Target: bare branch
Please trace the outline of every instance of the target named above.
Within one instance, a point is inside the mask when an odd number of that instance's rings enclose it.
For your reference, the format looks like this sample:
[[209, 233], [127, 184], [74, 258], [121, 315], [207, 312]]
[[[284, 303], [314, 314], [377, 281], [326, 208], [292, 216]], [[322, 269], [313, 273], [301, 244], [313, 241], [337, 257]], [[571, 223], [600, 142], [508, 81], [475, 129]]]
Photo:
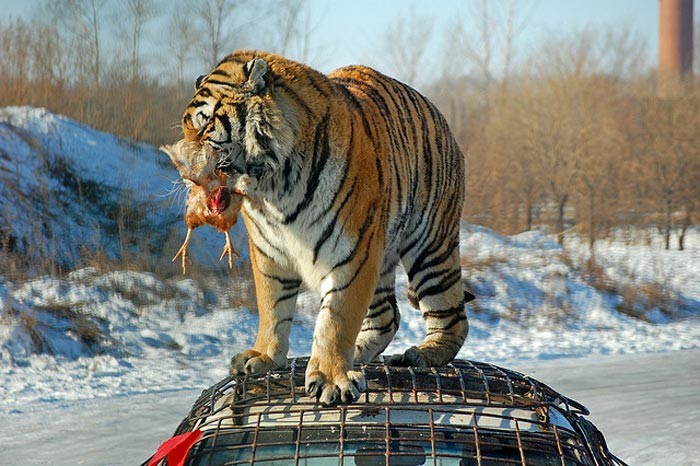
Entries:
[[432, 33], [434, 19], [417, 17], [412, 7], [406, 16], [402, 16], [395, 22], [391, 24], [384, 35], [381, 49], [381, 55], [378, 60], [387, 66], [393, 76], [410, 85], [415, 87], [418, 83], [420, 71], [426, 69], [425, 62], [425, 52]]

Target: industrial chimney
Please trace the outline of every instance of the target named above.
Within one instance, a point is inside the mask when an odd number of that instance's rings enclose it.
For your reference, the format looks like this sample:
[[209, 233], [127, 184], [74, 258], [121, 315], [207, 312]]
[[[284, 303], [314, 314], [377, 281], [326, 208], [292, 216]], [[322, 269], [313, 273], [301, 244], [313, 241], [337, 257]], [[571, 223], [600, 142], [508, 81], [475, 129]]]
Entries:
[[659, 0], [659, 33], [658, 80], [657, 91], [660, 97], [669, 97], [681, 93], [684, 82], [689, 82], [692, 72], [693, 40], [693, 0]]

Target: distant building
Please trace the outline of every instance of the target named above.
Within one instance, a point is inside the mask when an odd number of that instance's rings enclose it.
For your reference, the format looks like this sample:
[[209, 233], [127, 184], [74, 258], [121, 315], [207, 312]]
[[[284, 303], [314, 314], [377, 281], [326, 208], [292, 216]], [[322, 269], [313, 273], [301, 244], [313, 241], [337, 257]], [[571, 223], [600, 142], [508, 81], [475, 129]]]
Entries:
[[670, 97], [682, 93], [683, 88], [691, 81], [692, 75], [693, 41], [693, 0], [659, 0], [659, 36], [658, 59], [657, 92], [662, 97]]

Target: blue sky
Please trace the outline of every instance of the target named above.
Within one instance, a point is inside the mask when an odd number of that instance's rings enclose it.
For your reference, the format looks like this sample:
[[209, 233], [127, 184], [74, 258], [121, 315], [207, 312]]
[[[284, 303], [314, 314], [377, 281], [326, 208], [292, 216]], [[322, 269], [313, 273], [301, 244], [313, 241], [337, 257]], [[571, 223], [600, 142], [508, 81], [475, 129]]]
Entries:
[[[437, 56], [449, 53], [449, 47], [445, 45], [445, 30], [458, 19], [467, 24], [474, 19], [470, 14], [475, 3], [480, 4], [480, 0], [359, 0], [347, 1], [307, 0], [310, 6], [312, 23], [316, 25], [312, 35], [312, 51], [309, 63], [326, 72], [347, 64], [372, 62], [380, 52], [383, 35], [391, 24], [412, 10], [417, 17], [433, 21], [433, 33], [428, 43], [428, 53]], [[586, 27], [605, 27], [617, 25], [628, 27], [647, 43], [650, 64], [656, 61], [657, 45], [658, 0], [519, 0], [518, 5], [519, 15], [527, 17], [526, 27], [518, 42], [521, 47], [527, 47], [551, 33], [561, 33]], [[42, 0], [0, 0], [0, 17], [24, 15], [38, 7]], [[696, 4], [694, 17], [698, 18], [698, 8]]]
[[[471, 21], [470, 13], [473, 0], [436, 0], [430, 1], [372, 0], [338, 1], [310, 0], [316, 11], [323, 12], [325, 20], [319, 25], [316, 33], [320, 42], [327, 44], [323, 68], [331, 69], [345, 64], [356, 63], [366, 58], [376, 47], [388, 25], [413, 9], [417, 17], [434, 18], [433, 35], [430, 46], [432, 53], [445, 53], [445, 46], [439, 30], [447, 27], [458, 18], [465, 18], [465, 23]], [[658, 0], [520, 0], [518, 7], [522, 15], [528, 17], [526, 27], [521, 38], [523, 43], [537, 40], [550, 32], [557, 33], [587, 27], [623, 25], [629, 27], [648, 43], [650, 57], [656, 57], [657, 44]]]

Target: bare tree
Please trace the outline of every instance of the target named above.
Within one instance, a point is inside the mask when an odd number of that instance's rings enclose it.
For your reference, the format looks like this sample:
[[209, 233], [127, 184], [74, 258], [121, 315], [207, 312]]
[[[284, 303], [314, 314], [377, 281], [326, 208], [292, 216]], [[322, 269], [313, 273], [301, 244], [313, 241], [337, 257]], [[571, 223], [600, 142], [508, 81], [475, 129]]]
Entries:
[[630, 79], [641, 75], [645, 72], [648, 65], [647, 54], [647, 44], [643, 37], [636, 33], [628, 26], [624, 26], [617, 28], [608, 28], [602, 34], [601, 52], [603, 56], [601, 73], [616, 78]]
[[271, 19], [271, 29], [265, 33], [267, 46], [271, 50], [285, 56], [291, 56], [303, 62], [307, 61], [309, 57], [311, 24], [310, 14], [305, 0], [276, 0], [270, 3], [269, 11], [265, 16]]
[[107, 0], [66, 0], [62, 2], [46, 1], [44, 10], [50, 13], [51, 20], [56, 22], [62, 35], [70, 45], [76, 65], [81, 72], [79, 79], [83, 80], [89, 79], [92, 85], [99, 88], [101, 82], [102, 68], [102, 47], [100, 35], [105, 4]]
[[410, 8], [407, 15], [402, 15], [388, 27], [383, 37], [383, 41], [380, 47], [381, 55], [377, 59], [391, 70], [392, 75], [412, 86], [416, 86], [420, 78], [428, 77], [419, 77], [420, 71], [425, 68], [425, 53], [432, 34], [433, 18], [419, 18], [415, 13], [414, 9]]
[[127, 0], [126, 5], [129, 21], [130, 35], [128, 45], [130, 60], [130, 80], [135, 81], [138, 79], [140, 70], [140, 48], [144, 25], [150, 20], [156, 16], [156, 12], [154, 0]]
[[3, 82], [3, 87], [8, 93], [8, 97], [13, 96], [17, 99], [17, 103], [26, 103], [29, 86], [29, 81], [30, 63], [29, 56], [26, 52], [30, 45], [32, 37], [31, 26], [22, 20], [10, 20], [4, 26], [0, 36], [0, 42], [3, 52], [0, 56], [0, 76]]
[[[449, 33], [451, 37], [447, 40], [455, 47], [458, 56], [464, 60], [470, 67], [474, 68], [478, 79], [482, 80], [485, 89], [489, 89], [494, 78], [493, 59], [493, 46], [494, 36], [491, 32], [493, 28], [493, 22], [487, 0], [482, 0], [479, 7], [475, 7], [476, 3], [470, 4], [475, 8], [471, 12], [471, 16], [477, 25], [474, 30], [478, 31], [473, 34], [468, 32], [471, 28], [465, 24], [464, 19], [459, 19], [454, 28]], [[450, 63], [454, 65], [457, 60], [449, 59]]]
[[565, 36], [550, 37], [545, 42], [542, 48], [535, 51], [532, 55], [531, 62], [534, 66], [535, 74], [541, 77], [554, 77], [562, 79], [581, 77], [594, 73], [599, 69], [602, 59], [597, 48], [599, 35], [597, 31], [591, 28], [574, 31]]
[[619, 207], [619, 192], [626, 186], [621, 172], [626, 160], [624, 137], [621, 130], [621, 123], [624, 119], [626, 105], [613, 81], [605, 78], [589, 77], [582, 81], [577, 105], [571, 110], [579, 113], [577, 141], [578, 150], [574, 161], [577, 183], [573, 186], [577, 198], [576, 213], [583, 230], [587, 233], [589, 249], [593, 254], [595, 242], [604, 227], [614, 222], [615, 209]]
[[77, 33], [80, 40], [84, 43], [88, 44], [87, 50], [92, 57], [90, 61], [89, 66], [94, 86], [99, 88], [100, 84], [101, 70], [101, 61], [100, 18], [100, 12], [105, 3], [104, 0], [67, 0], [66, 5], [69, 19], [77, 28]]
[[191, 56], [194, 49], [195, 34], [193, 26], [188, 13], [188, 5], [183, 1], [175, 2], [168, 16], [166, 26], [167, 46], [172, 53], [172, 57], [174, 60], [176, 79], [176, 91], [177, 99], [181, 100], [184, 96], [186, 85], [184, 81], [184, 75], [185, 63]]
[[66, 53], [65, 46], [61, 40], [56, 26], [51, 24], [42, 24], [36, 21], [32, 25], [33, 39], [30, 49], [34, 71], [36, 75], [36, 86], [40, 91], [38, 97], [42, 106], [50, 106], [62, 92], [65, 86], [68, 67], [65, 58]]
[[639, 155], [647, 168], [642, 181], [645, 190], [662, 214], [661, 230], [664, 236], [665, 249], [670, 249], [671, 235], [676, 226], [676, 211], [684, 208], [687, 212], [686, 220], [681, 218], [681, 225], [690, 222], [699, 192], [697, 187], [700, 176], [692, 169], [697, 168], [698, 148], [700, 141], [700, 106], [695, 95], [684, 98], [668, 99], [651, 98], [641, 102], [641, 128], [637, 138]]
[[606, 75], [617, 79], [638, 76], [645, 71], [646, 63], [646, 43], [628, 27], [602, 29], [598, 28], [588, 27], [570, 32], [566, 35], [549, 37], [542, 48], [536, 50], [530, 58], [530, 62], [534, 64], [536, 72], [543, 76], [550, 76], [555, 75], [562, 78], [596, 75]]
[[555, 230], [558, 235], [559, 242], [563, 244], [566, 227], [566, 218], [567, 208], [571, 199], [573, 184], [577, 175], [574, 162], [581, 147], [577, 142], [578, 130], [575, 120], [577, 116], [572, 100], [570, 83], [564, 82], [545, 85], [536, 85], [532, 90], [535, 103], [530, 108], [530, 113], [519, 123], [524, 126], [523, 133], [529, 146], [538, 153], [535, 162], [539, 176], [548, 193], [548, 197], [555, 209]]
[[213, 67], [222, 59], [223, 55], [229, 52], [230, 44], [234, 37], [236, 29], [231, 20], [235, 12], [241, 8], [242, 0], [200, 0], [193, 5], [194, 13], [197, 19], [198, 29], [196, 37], [201, 38], [199, 45], [201, 55], [206, 66]]
[[487, 93], [496, 79], [500, 79], [504, 84], [508, 81], [516, 52], [516, 44], [518, 38], [524, 30], [528, 22], [529, 12], [521, 13], [516, 0], [507, 0], [491, 1], [483, 0], [479, 3], [470, 2], [472, 9], [466, 15], [467, 21], [463, 18], [458, 18], [455, 25], [449, 30], [447, 39], [450, 45], [450, 49], [456, 52], [450, 56], [458, 56], [460, 60], [451, 59], [450, 62], [455, 66], [460, 63], [465, 63], [471, 70], [482, 84], [482, 91]]

